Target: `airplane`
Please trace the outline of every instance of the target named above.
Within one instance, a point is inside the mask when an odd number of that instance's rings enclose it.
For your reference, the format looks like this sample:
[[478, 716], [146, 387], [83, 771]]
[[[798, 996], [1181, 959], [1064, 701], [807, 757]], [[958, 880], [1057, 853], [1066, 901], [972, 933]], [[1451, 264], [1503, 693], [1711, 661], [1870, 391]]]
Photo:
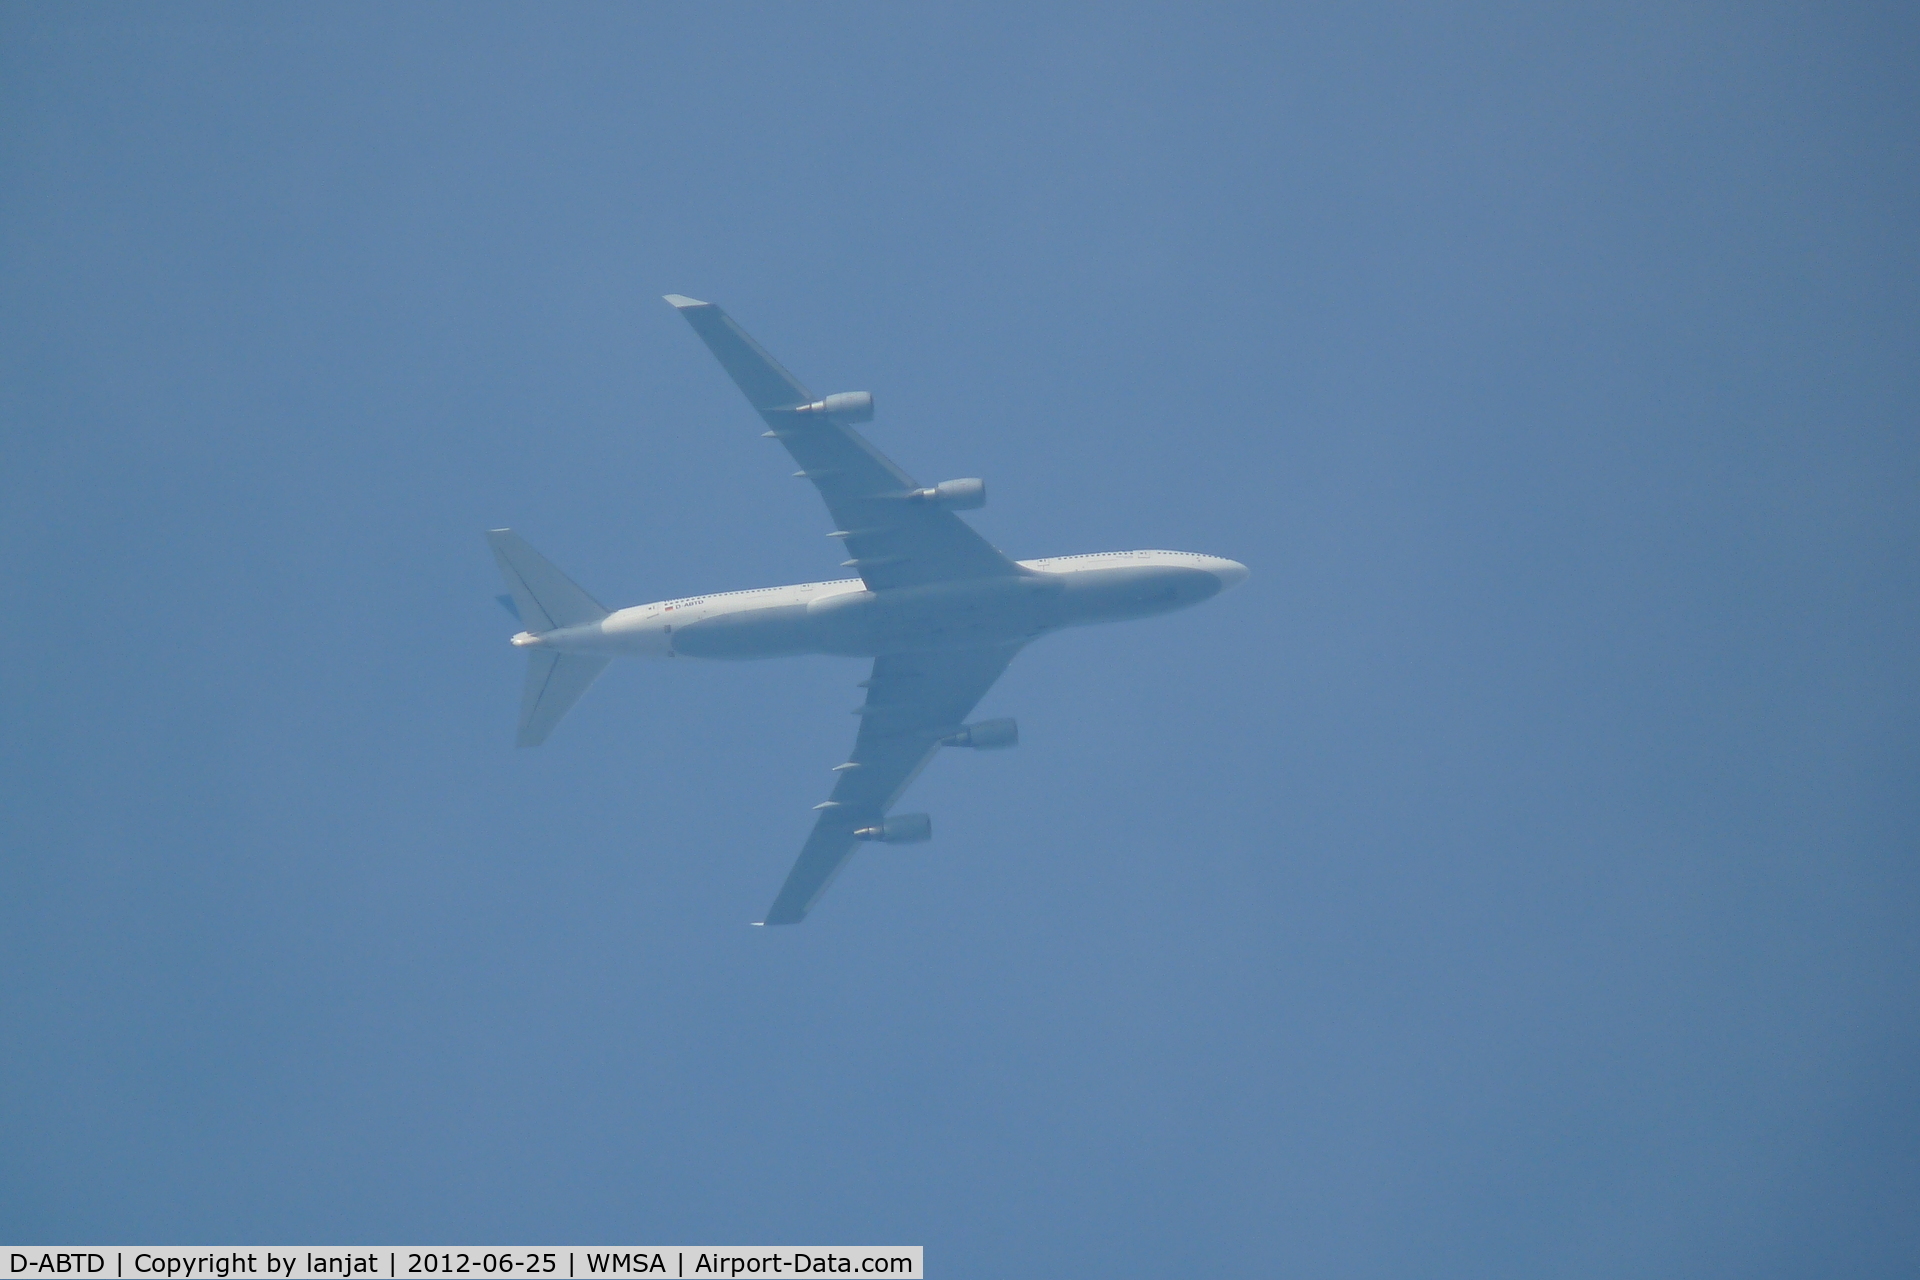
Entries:
[[665, 295], [716, 358], [793, 460], [825, 501], [854, 578], [704, 595], [608, 611], [508, 528], [486, 534], [510, 593], [501, 600], [525, 625], [509, 642], [530, 654], [516, 745], [538, 746], [614, 657], [741, 659], [824, 653], [873, 659], [855, 740], [793, 868], [760, 925], [800, 923], [862, 843], [909, 844], [931, 839], [929, 815], [888, 813], [941, 746], [996, 750], [1018, 743], [1014, 719], [965, 720], [1022, 647], [1043, 635], [1068, 627], [1159, 615], [1199, 603], [1247, 579], [1248, 568], [1228, 558], [1164, 550], [1139, 550], [1012, 561], [955, 513], [985, 506], [985, 484], [973, 477], [922, 487], [852, 428], [874, 418], [873, 396], [866, 391], [814, 396], [715, 304], [679, 295]]

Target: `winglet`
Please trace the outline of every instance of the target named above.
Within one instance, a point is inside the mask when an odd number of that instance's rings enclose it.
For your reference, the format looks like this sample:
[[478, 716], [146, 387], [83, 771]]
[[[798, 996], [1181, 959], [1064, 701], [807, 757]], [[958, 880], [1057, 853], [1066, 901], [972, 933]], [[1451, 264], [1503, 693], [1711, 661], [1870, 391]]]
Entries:
[[718, 305], [675, 294], [663, 296], [683, 316], [755, 408], [764, 413], [785, 412], [799, 405], [813, 403], [816, 397], [730, 319]]

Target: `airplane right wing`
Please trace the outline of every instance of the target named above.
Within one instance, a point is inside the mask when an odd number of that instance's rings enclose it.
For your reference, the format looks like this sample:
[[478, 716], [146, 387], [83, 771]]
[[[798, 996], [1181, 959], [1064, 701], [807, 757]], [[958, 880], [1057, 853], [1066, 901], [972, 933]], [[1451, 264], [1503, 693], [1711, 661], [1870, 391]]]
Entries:
[[930, 503], [907, 500], [918, 485], [847, 424], [824, 411], [808, 411], [817, 399], [716, 305], [674, 294], [665, 299], [680, 311], [800, 467], [796, 474], [811, 481], [824, 499], [852, 556], [845, 566], [856, 569], [871, 590], [979, 577], [1018, 576], [1024, 572], [956, 515]]
[[886, 813], [915, 778], [1003, 672], [1021, 646], [1016, 644], [960, 650], [930, 651], [883, 656], [875, 660], [865, 704], [856, 711], [862, 718], [853, 750], [809, 838], [763, 923], [771, 925], [799, 923], [861, 843], [856, 831], [883, 823]]

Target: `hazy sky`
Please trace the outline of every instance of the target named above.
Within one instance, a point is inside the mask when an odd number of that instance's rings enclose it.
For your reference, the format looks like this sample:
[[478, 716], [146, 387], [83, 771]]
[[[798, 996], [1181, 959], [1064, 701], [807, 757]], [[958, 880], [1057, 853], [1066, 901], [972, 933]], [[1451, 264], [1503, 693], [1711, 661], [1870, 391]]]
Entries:
[[[922, 1243], [938, 1277], [1223, 1274], [1374, 1278], [1911, 1276], [1920, 1266], [1916, 632], [1920, 21], [1900, 5], [37, 5], [0, 11], [0, 581], [6, 602], [0, 879], [0, 1239], [10, 1242]], [[859, 661], [615, 666], [544, 748], [511, 749], [521, 670], [481, 529], [510, 524], [609, 604], [837, 576], [826, 513], [661, 293], [717, 300], [812, 387], [876, 392], [875, 442], [921, 480], [983, 475], [993, 500], [972, 522], [1015, 557], [1155, 546], [1235, 557], [1253, 579], [1192, 613], [1048, 638], [1023, 654], [980, 710], [1021, 720], [1018, 751], [939, 759], [904, 805], [935, 814], [934, 844], [862, 854], [802, 927], [756, 930], [853, 735]]]

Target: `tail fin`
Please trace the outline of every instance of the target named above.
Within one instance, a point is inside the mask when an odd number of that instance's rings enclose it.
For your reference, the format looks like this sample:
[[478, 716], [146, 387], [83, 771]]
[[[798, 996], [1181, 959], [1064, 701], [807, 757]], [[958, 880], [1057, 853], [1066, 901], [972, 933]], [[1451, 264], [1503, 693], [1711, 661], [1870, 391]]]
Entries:
[[610, 662], [608, 658], [556, 652], [536, 649], [532, 652], [524, 689], [520, 722], [516, 742], [519, 747], [536, 746], [543, 742], [564, 716]]
[[609, 612], [510, 529], [488, 530], [487, 537], [521, 619], [535, 633], [602, 620]]
[[[528, 628], [537, 633], [605, 619], [609, 612], [509, 529], [489, 530], [487, 537], [511, 594], [514, 610]], [[541, 744], [607, 665], [608, 658], [533, 649], [524, 689], [517, 745], [525, 747]]]

